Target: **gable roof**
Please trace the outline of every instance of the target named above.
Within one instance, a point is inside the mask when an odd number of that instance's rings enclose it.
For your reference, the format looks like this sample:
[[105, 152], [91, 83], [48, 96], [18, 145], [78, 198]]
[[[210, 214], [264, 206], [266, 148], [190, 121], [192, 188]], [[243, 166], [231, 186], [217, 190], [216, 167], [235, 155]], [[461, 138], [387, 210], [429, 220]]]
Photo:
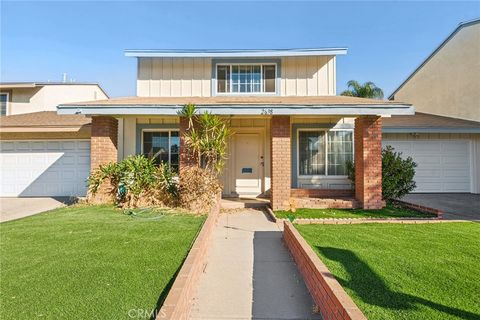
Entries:
[[403, 81], [399, 87], [392, 92], [388, 98], [389, 100], [393, 100], [395, 95], [413, 76], [427, 63], [456, 35], [459, 31], [466, 27], [480, 23], [480, 17], [475, 19], [463, 22], [461, 22], [455, 30], [436, 48], [418, 67]]
[[125, 50], [125, 55], [129, 57], [196, 57], [219, 58], [229, 58], [272, 57], [306, 56], [339, 55], [343, 55], [347, 53], [347, 48], [343, 47], [335, 47], [333, 48], [325, 48], [277, 49], [129, 49]]

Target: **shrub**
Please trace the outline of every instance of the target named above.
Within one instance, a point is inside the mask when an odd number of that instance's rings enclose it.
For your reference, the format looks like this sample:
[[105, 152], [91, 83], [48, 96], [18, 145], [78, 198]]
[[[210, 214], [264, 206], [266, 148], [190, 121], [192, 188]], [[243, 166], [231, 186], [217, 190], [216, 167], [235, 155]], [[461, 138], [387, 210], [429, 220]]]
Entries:
[[214, 204], [218, 196], [222, 189], [221, 185], [215, 173], [200, 167], [188, 167], [183, 169], [182, 168], [181, 178], [179, 184], [180, 206], [195, 213], [207, 213]]
[[[417, 165], [410, 156], [403, 160], [401, 152], [395, 152], [394, 148], [390, 146], [386, 146], [382, 151], [382, 196], [384, 200], [398, 199], [415, 189], [416, 185], [415, 181], [413, 180], [415, 173], [415, 168]], [[347, 173], [349, 178], [353, 183], [355, 180], [355, 168], [353, 162], [347, 162]]]
[[101, 166], [91, 174], [88, 180], [89, 186], [89, 194], [88, 201], [91, 203], [98, 203], [113, 202], [124, 207], [132, 207], [152, 205], [172, 205], [176, 203], [178, 198], [178, 187], [174, 178], [175, 174], [166, 163], [157, 167], [153, 160], [149, 159], [142, 155], [131, 156], [118, 163], [111, 163]]

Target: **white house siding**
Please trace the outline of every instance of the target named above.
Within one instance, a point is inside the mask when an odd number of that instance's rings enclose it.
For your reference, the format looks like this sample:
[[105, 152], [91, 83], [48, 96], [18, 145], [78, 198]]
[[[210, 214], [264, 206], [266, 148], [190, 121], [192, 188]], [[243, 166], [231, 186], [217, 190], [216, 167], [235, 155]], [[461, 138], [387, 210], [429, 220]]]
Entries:
[[[465, 179], [470, 185], [470, 192], [475, 193], [480, 193], [480, 134], [456, 133], [422, 133], [413, 135], [408, 133], [384, 133], [382, 138], [385, 146], [389, 141], [394, 144], [400, 141], [405, 142], [415, 141], [448, 142], [452, 142], [459, 141], [459, 145], [467, 143], [469, 149], [468, 152], [469, 159], [465, 159], [469, 166], [469, 177], [465, 177]], [[457, 154], [452, 153], [452, 157]]]
[[[144, 97], [178, 97], [201, 96], [207, 97], [212, 95], [212, 59], [208, 58], [138, 58], [137, 95]], [[312, 57], [286, 57], [281, 59], [281, 69], [280, 96], [313, 96], [336, 95], [336, 63], [335, 56], [314, 56]]]

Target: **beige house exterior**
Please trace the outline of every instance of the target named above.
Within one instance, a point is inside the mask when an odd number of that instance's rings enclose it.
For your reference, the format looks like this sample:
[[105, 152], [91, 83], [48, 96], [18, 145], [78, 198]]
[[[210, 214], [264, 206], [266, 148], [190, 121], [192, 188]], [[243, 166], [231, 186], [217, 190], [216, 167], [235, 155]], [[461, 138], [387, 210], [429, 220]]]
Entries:
[[[131, 155], [142, 154], [161, 162], [167, 162], [175, 169], [191, 165], [186, 154], [182, 135], [187, 123], [178, 113], [186, 103], [194, 103], [200, 112], [208, 111], [225, 119], [233, 133], [228, 144], [228, 161], [221, 176], [224, 197], [269, 197], [274, 210], [283, 208], [289, 200], [296, 199], [298, 206], [381, 208], [384, 204], [381, 197], [381, 125], [383, 117], [413, 114], [413, 106], [409, 104], [341, 96], [336, 96], [336, 56], [346, 54], [346, 48], [315, 48], [311, 49], [237, 50], [127, 50], [126, 55], [137, 59], [137, 96], [79, 103], [60, 104], [57, 113], [63, 115], [81, 114], [92, 117], [91, 170], [108, 161], [118, 161]], [[346, 161], [355, 159], [357, 176], [355, 189], [346, 174]]]
[[472, 21], [461, 23], [447, 39], [413, 72], [401, 86], [392, 93], [388, 99], [408, 102], [415, 105], [416, 111], [467, 120], [480, 121], [480, 18]]
[[[108, 96], [98, 84], [94, 83], [64, 83], [42, 82], [28, 82], [10, 83], [2, 82], [0, 85], [0, 94], [2, 97], [2, 108], [7, 116], [28, 113], [46, 111], [56, 111], [56, 105], [63, 103], [108, 99]], [[3, 107], [3, 101], [7, 101], [5, 107]]]

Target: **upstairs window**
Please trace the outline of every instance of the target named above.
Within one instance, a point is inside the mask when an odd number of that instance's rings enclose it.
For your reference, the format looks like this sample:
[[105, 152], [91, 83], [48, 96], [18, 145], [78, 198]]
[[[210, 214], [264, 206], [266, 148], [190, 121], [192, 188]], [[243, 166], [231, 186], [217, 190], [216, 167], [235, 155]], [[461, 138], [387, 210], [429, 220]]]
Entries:
[[248, 94], [257, 93], [276, 94], [276, 64], [220, 64], [216, 66], [217, 78], [217, 93], [222, 94]]
[[7, 114], [7, 110], [8, 94], [4, 93], [0, 94], [0, 116], [5, 116]]

